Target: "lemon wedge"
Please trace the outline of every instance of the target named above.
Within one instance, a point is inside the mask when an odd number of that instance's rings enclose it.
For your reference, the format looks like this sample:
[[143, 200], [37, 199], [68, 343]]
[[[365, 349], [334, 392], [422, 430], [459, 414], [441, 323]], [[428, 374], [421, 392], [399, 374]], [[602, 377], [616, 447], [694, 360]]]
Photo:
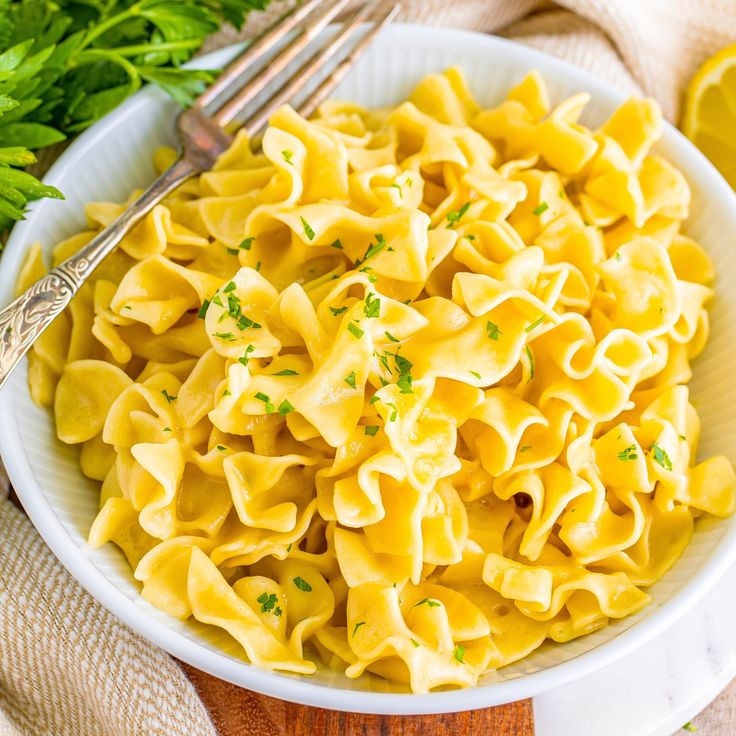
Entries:
[[736, 44], [725, 48], [709, 59], [702, 65], [689, 84], [686, 94], [682, 126], [683, 131], [719, 170], [732, 187], [736, 190]]

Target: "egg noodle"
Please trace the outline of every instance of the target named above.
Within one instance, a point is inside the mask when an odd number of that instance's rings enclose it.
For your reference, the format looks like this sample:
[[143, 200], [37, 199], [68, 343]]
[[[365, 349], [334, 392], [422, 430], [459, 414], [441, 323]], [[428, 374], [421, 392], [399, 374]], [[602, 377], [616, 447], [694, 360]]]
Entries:
[[[688, 398], [690, 362], [706, 344], [712, 265], [701, 246], [679, 232], [691, 198], [683, 174], [649, 149], [661, 133], [660, 111], [653, 100], [628, 100], [596, 131], [577, 123], [589, 95], [576, 94], [552, 110], [541, 78], [532, 71], [497, 108], [480, 109], [456, 68], [424, 78], [404, 104], [380, 111], [329, 101], [310, 122], [286, 106], [273, 115], [258, 154], [241, 133], [212, 170], [183, 185], [125, 238], [30, 354], [30, 386], [37, 403], [54, 406], [58, 437], [79, 447], [82, 472], [102, 483], [100, 510], [89, 534], [92, 547], [112, 541], [126, 554], [145, 599], [177, 619], [189, 618], [227, 630], [258, 667], [308, 674], [321, 662], [354, 678], [368, 670], [420, 693], [442, 686], [473, 686], [481, 675], [525, 656], [549, 639], [562, 643], [641, 610], [651, 599], [645, 591], [682, 554], [700, 514], [725, 516], [734, 512], [734, 471], [724, 456], [695, 463], [700, 421]], [[53, 261], [63, 261], [123, 211], [125, 203], [87, 205], [89, 229], [57, 246]], [[37, 245], [21, 273], [21, 289], [45, 270]], [[169, 166], [174, 152], [161, 151], [156, 166]]]

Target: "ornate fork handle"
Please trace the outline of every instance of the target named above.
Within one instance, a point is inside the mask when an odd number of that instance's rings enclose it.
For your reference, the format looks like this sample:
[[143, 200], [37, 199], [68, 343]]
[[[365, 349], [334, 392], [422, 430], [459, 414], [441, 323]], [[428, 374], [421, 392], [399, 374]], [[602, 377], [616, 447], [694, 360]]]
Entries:
[[18, 363], [38, 337], [66, 307], [82, 285], [105, 257], [111, 253], [125, 235], [159, 202], [168, 194], [198, 171], [198, 167], [184, 159], [180, 159], [143, 192], [140, 197], [106, 228], [77, 253], [52, 270], [12, 302], [0, 312], [0, 389]]

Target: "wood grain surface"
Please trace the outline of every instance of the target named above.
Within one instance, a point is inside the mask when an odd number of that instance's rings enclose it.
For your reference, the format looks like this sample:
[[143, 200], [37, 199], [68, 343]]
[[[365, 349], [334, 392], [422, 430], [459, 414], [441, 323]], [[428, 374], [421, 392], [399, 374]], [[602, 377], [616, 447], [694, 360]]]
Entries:
[[218, 679], [182, 663], [183, 668], [191, 679], [208, 709], [221, 736], [352, 736], [495, 736], [534, 736], [532, 704], [530, 699], [492, 708], [457, 713], [426, 716], [381, 716], [339, 712], [297, 705], [254, 693]]

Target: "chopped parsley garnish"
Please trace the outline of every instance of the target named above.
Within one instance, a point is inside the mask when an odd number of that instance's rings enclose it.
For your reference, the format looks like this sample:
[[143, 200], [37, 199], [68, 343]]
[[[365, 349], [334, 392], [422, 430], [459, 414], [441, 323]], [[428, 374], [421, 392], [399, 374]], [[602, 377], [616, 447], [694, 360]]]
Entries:
[[653, 453], [654, 459], [659, 465], [669, 471], [673, 471], [673, 465], [667, 453], [659, 446], [657, 442], [654, 442], [651, 449]]
[[238, 362], [247, 367], [249, 360], [249, 355], [255, 350], [255, 346], [251, 344], [247, 347], [244, 355], [238, 358]]
[[546, 211], [549, 209], [549, 205], [543, 201], [533, 210], [533, 215], [538, 216], [542, 215]]
[[299, 375], [297, 371], [290, 369], [284, 369], [271, 375], [278, 376], [290, 376]]
[[454, 657], [459, 663], [464, 663], [465, 646], [459, 644], [455, 648], [454, 653]]
[[418, 648], [420, 645], [418, 641], [413, 638], [410, 638], [411, 643], [413, 644], [415, 648]]
[[475, 371], [471, 370], [469, 370], [469, 373], [474, 377], [479, 380], [481, 379], [481, 374]]
[[250, 328], [257, 329], [262, 328], [260, 324], [242, 314], [237, 321], [236, 325], [241, 331]]
[[470, 207], [470, 203], [466, 202], [459, 210], [454, 210], [450, 211], [447, 215], [447, 221], [449, 227], [454, 227], [466, 213]]
[[305, 234], [310, 241], [314, 239], [315, 235], [315, 232], [305, 218], [301, 215], [300, 219], [304, 229]]
[[393, 183], [389, 185], [391, 186], [390, 187], [397, 189], [401, 198], [403, 198], [403, 191], [401, 185], [397, 183]]
[[378, 318], [380, 314], [380, 299], [370, 293], [368, 293], [365, 298], [364, 313], [367, 318]]
[[230, 332], [217, 332], [214, 336], [225, 341], [231, 341], [235, 340], [234, 334]]
[[364, 335], [364, 331], [360, 328], [354, 322], [350, 322], [347, 327], [348, 331], [357, 339], [359, 339]]
[[400, 389], [400, 393], [405, 394], [413, 393], [412, 385], [413, 379], [411, 375], [411, 371], [413, 364], [407, 359], [397, 353], [394, 356], [395, 363], [399, 373], [397, 385]]
[[392, 335], [390, 332], [386, 331], [385, 334], [388, 339], [393, 342], [399, 342], [399, 339]]
[[292, 543], [289, 543], [289, 544], [286, 548], [287, 553], [289, 553], [290, 552], [292, 547]]
[[264, 592], [256, 599], [261, 605], [261, 613], [272, 612], [275, 616], [280, 616], [282, 612], [281, 609], [276, 606], [278, 599], [277, 595], [273, 593], [269, 594]]
[[307, 582], [298, 576], [293, 579], [294, 585], [299, 589], [305, 592], [312, 592], [312, 586]]
[[380, 400], [378, 396], [374, 394], [374, 396], [370, 399], [369, 404], [370, 405], [372, 405], [376, 403]]
[[420, 601], [413, 607], [417, 607], [426, 603], [430, 607], [438, 607], [442, 604], [440, 602], [429, 598], [425, 598]]
[[520, 452], [523, 453], [527, 452], [532, 449], [532, 446], [531, 445], [527, 445], [520, 448]]
[[329, 307], [331, 312], [335, 316], [337, 316], [345, 312], [349, 308], [346, 306], [344, 306], [339, 308]]
[[365, 621], [361, 621], [356, 623], [353, 630], [352, 634], [353, 638], [360, 627], [366, 624], [366, 622]]
[[692, 724], [693, 723], [689, 721], [682, 726], [682, 730], [692, 733], [697, 732], [697, 727]]
[[341, 250], [343, 250], [343, 246], [340, 240], [341, 239], [337, 239], [330, 244], [330, 247]]
[[231, 255], [233, 256], [237, 256], [239, 251], [235, 248], [226, 247], [226, 252]]
[[681, 440], [686, 441], [688, 441], [687, 440], [686, 436], [682, 435], [678, 435]]
[[271, 401], [269, 396], [261, 392], [256, 393], [254, 398], [261, 401], [265, 404], [265, 410], [267, 414], [271, 414], [275, 411], [275, 407]]
[[254, 237], [247, 237], [240, 243], [239, 248], [242, 250], [250, 250], [252, 244], [255, 239]]
[[227, 389], [226, 388], [223, 392], [222, 396], [225, 397], [233, 395], [230, 393], [232, 392]]
[[467, 234], [463, 235], [463, 237], [472, 242], [473, 241], [476, 239], [476, 236], [472, 234]]
[[199, 310], [197, 315], [199, 319], [204, 319], [211, 302], [209, 299], [205, 299], [202, 304]]
[[172, 432], [172, 430], [171, 428], [167, 426], [168, 427], [164, 427], [163, 430], [165, 432]]
[[413, 393], [412, 382], [413, 384], [413, 377], [409, 374], [405, 374], [407, 375], [400, 376], [397, 382], [397, 385], [400, 389], [400, 394], [406, 394]]
[[632, 461], [638, 459], [637, 449], [636, 445], [632, 444], [621, 451], [617, 453], [617, 459], [624, 461]]
[[212, 297], [211, 302], [217, 305], [217, 306], [224, 307], [224, 306], [220, 298], [219, 294], [216, 294]]
[[236, 288], [236, 284], [232, 281], [231, 281], [222, 289], [223, 293], [228, 293], [234, 291]]
[[354, 389], [356, 386], [356, 375], [354, 371], [343, 378], [344, 382], [350, 387]]
[[365, 434], [369, 436], [375, 436], [379, 430], [379, 426], [375, 425], [367, 425], [369, 426], [365, 426]]
[[396, 420], [397, 418], [398, 412], [397, 408], [394, 403], [387, 403], [386, 406], [392, 409], [392, 412], [389, 417], [389, 421], [392, 422]]
[[623, 260], [622, 256], [619, 251], [616, 251], [615, 256], [616, 260], [619, 262]]
[[488, 334], [488, 338], [494, 341], [498, 341], [499, 337], [502, 333], [498, 325], [490, 321], [487, 321], [486, 330]]
[[387, 242], [381, 233], [376, 233], [375, 235], [376, 243], [370, 244], [362, 259], [355, 262], [355, 268], [357, 268], [380, 252], [387, 246]]
[[177, 396], [174, 396], [170, 395], [166, 389], [162, 389], [161, 393], [169, 404], [170, 404], [177, 399]]
[[216, 447], [217, 450], [221, 452], [224, 452], [226, 449], [226, 447], [222, 445], [218, 444]]
[[283, 416], [296, 410], [295, 408], [288, 400], [284, 399], [279, 406], [278, 409], [279, 414]]
[[260, 272], [261, 266], [261, 261], [259, 261], [256, 263], [255, 270], [258, 272]]
[[547, 319], [543, 316], [541, 316], [536, 320], [530, 324], [525, 327], [525, 332], [529, 333], [538, 326], [544, 323]]
[[528, 382], [534, 379], [535, 375], [535, 362], [534, 357], [529, 347], [527, 345], [525, 349], [529, 363], [530, 374]]
[[286, 149], [288, 150], [282, 150], [282, 156], [285, 162], [291, 165], [293, 165], [292, 157], [294, 156], [293, 151]]

